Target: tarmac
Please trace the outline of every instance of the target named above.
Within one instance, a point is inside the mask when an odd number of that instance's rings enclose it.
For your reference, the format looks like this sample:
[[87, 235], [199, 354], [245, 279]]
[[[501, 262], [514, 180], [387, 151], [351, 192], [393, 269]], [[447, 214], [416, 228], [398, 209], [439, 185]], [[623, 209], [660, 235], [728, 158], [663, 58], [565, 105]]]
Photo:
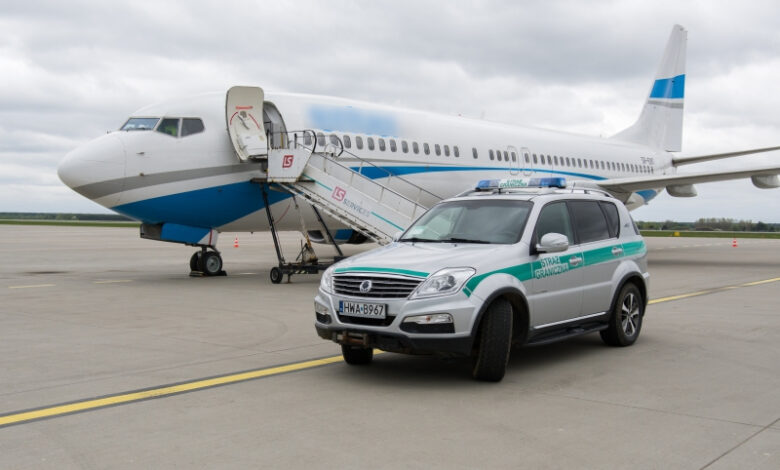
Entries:
[[[277, 263], [269, 234], [222, 234], [220, 241], [227, 277], [189, 277], [188, 261], [195, 248], [140, 239], [136, 230], [124, 228], [0, 226], [0, 468], [26, 469], [157, 468], [587, 468], [780, 469], [780, 240], [723, 239], [647, 238], [651, 278], [649, 305], [639, 341], [631, 348], [607, 348], [595, 334], [561, 343], [513, 350], [506, 377], [498, 384], [471, 381], [468, 360], [449, 360], [384, 353], [369, 367], [352, 367], [341, 362], [339, 345], [321, 340], [314, 331], [313, 299], [319, 282], [319, 275], [293, 276], [291, 283], [271, 284], [268, 270]], [[299, 234], [283, 233], [285, 254], [293, 258], [299, 245]], [[331, 247], [317, 248], [323, 258], [332, 255]], [[366, 249], [352, 246], [348, 254]]]

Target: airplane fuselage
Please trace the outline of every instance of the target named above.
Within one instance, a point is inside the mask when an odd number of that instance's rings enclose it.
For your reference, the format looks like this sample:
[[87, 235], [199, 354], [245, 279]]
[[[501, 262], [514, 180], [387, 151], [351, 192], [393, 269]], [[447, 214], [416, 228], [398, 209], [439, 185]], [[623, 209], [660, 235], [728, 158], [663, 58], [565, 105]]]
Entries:
[[[269, 139], [309, 139], [304, 130], [315, 131], [322, 144], [337, 136], [345, 150], [338, 161], [351, 166], [360, 163], [351, 153], [445, 198], [464, 191], [480, 179], [525, 176], [563, 176], [570, 180], [592, 181], [673, 172], [670, 153], [633, 143], [501, 124], [455, 116], [446, 116], [336, 98], [282, 93], [266, 93]], [[259, 184], [250, 181], [263, 175], [261, 163], [239, 161], [226, 129], [224, 93], [211, 93], [150, 106], [133, 113], [133, 118], [202, 120], [202, 130], [184, 136], [182, 123], [176, 136], [161, 131], [163, 120], [156, 129], [114, 131], [70, 152], [59, 168], [60, 177], [74, 190], [108, 208], [149, 224], [169, 223], [227, 231], [261, 231], [269, 228]], [[301, 230], [301, 221], [289, 194], [270, 190], [271, 208], [279, 230]], [[656, 196], [660, 189], [634, 192], [625, 203], [632, 210]], [[303, 203], [300, 210], [310, 228], [317, 228], [313, 212]], [[383, 172], [368, 175], [381, 181]]]

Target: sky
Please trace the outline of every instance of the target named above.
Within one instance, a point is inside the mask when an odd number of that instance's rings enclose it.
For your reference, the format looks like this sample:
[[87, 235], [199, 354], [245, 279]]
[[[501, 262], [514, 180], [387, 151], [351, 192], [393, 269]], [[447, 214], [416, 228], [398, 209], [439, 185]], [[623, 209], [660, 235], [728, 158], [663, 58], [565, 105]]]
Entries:
[[[67, 188], [56, 176], [56, 165], [69, 150], [123, 124], [132, 111], [161, 100], [206, 91], [222, 91], [234, 85], [256, 85], [268, 90], [330, 95], [435, 112], [606, 137], [634, 123], [648, 93], [672, 26], [677, 23], [688, 29], [683, 155], [697, 155], [780, 145], [780, 9], [774, 1], [459, 1], [221, 1], [109, 2], [64, 0], [12, 2], [0, 1], [0, 212], [110, 212]], [[703, 216], [780, 223], [780, 189], [759, 190], [747, 180], [697, 185], [698, 198], [674, 199], [665, 193], [633, 213], [635, 219], [693, 221]], [[680, 172], [778, 164], [780, 151], [685, 167]]]

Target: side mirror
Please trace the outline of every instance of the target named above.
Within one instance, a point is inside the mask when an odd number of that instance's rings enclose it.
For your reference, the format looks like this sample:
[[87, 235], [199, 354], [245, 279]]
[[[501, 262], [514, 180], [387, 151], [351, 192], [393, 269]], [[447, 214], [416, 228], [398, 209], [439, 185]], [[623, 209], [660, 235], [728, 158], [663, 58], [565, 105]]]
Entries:
[[540, 241], [536, 246], [536, 251], [540, 253], [546, 253], [561, 252], [567, 250], [569, 246], [568, 239], [565, 235], [552, 232], [543, 235]]
[[394, 234], [392, 240], [393, 242], [397, 242], [400, 238], [402, 236], [403, 232], [399, 231]]

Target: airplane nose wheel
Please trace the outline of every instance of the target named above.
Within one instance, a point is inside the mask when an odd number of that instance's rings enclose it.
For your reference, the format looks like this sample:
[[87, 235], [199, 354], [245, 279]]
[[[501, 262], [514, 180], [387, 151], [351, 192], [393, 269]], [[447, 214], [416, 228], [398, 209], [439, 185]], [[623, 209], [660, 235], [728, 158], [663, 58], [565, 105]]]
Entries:
[[193, 254], [190, 260], [190, 265], [191, 271], [201, 273], [206, 276], [212, 276], [225, 275], [225, 273], [222, 269], [223, 263], [221, 256], [218, 252], [202, 250]]

